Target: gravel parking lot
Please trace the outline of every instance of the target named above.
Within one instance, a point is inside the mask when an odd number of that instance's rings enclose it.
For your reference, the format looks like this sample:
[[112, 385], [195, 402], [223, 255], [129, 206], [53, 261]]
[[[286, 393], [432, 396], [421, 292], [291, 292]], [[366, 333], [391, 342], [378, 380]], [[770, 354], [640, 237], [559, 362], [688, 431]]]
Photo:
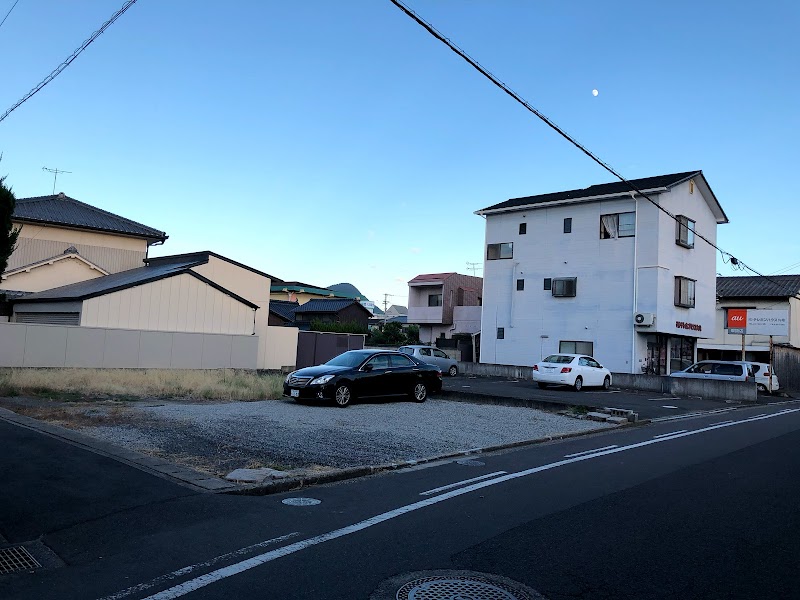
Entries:
[[570, 433], [602, 429], [607, 425], [531, 409], [447, 401], [433, 398], [422, 404], [410, 402], [358, 403], [346, 409], [281, 400], [252, 402], [202, 403], [135, 403], [115, 418], [114, 423], [80, 428], [83, 432], [131, 449], [157, 455], [223, 476], [236, 468], [272, 467], [284, 470], [318, 468], [342, 468], [419, 459], [465, 450]]

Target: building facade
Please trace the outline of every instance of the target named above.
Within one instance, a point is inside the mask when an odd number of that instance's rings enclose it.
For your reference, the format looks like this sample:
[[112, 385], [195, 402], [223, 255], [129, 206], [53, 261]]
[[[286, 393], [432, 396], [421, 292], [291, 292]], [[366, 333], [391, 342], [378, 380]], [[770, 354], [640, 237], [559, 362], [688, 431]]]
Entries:
[[588, 188], [509, 200], [475, 212], [486, 219], [484, 278], [480, 362], [528, 366], [557, 351], [591, 354], [612, 371], [627, 373], [649, 372], [666, 374], [695, 359], [698, 339], [714, 335], [716, 299], [715, 249], [696, 235], [716, 244], [716, 226], [729, 221], [700, 170], [634, 180], [629, 183], [652, 200], [630, 191], [631, 187], [622, 182], [596, 185]]
[[407, 323], [419, 325], [419, 338], [422, 343], [433, 344], [438, 337], [449, 339], [458, 334], [474, 334], [480, 332], [483, 278], [449, 272], [451, 273], [422, 274], [409, 281], [409, 303], [407, 313]]

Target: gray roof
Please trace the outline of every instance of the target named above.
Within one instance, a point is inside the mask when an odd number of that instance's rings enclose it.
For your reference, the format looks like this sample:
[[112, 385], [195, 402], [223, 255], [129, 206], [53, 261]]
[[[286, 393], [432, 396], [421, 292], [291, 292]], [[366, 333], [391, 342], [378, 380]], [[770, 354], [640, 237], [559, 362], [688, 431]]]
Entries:
[[369, 310], [367, 309], [357, 301], [352, 299], [311, 299], [294, 310], [294, 314], [309, 313], [336, 313], [352, 305], [356, 305], [369, 314]]
[[195, 258], [179, 262], [178, 261], [146, 266], [100, 277], [94, 279], [34, 293], [15, 301], [15, 304], [47, 302], [76, 301], [81, 301], [153, 282], [159, 280], [183, 274], [187, 274], [194, 277], [246, 305], [257, 310], [257, 305], [226, 289], [214, 282], [192, 271], [191, 267], [203, 264]]
[[269, 311], [288, 321], [294, 321], [294, 311], [301, 305], [296, 301], [292, 301], [276, 300], [270, 299], [269, 304]]
[[721, 298], [735, 298], [788, 297], [797, 295], [800, 291], [800, 275], [774, 275], [765, 277], [759, 276], [743, 276], [717, 277], [717, 296]]
[[108, 232], [147, 239], [150, 242], [164, 242], [168, 237], [165, 232], [153, 228], [84, 203], [60, 193], [55, 195], [17, 199], [12, 219], [20, 222], [52, 224], [98, 231]]
[[275, 281], [273, 276], [231, 259], [212, 251], [205, 250], [177, 255], [170, 255], [145, 259], [145, 263], [153, 266], [170, 263], [178, 263], [196, 261], [196, 264], [200, 264], [207, 263], [211, 255], [219, 259]]

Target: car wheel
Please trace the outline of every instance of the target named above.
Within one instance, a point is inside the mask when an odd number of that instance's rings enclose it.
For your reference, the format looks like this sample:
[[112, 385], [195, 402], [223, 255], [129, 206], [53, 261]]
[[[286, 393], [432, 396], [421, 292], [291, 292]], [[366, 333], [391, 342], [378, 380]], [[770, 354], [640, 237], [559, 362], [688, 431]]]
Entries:
[[583, 386], [583, 381], [581, 376], [578, 376], [575, 380], [574, 384], [573, 388], [574, 387], [575, 391], [581, 391], [581, 390]]
[[605, 390], [609, 390], [611, 386], [611, 380], [609, 376], [606, 376], [603, 382], [603, 389]]
[[424, 402], [427, 398], [427, 388], [424, 382], [420, 381], [417, 381], [414, 386], [412, 393], [412, 397], [414, 401], [419, 402]]
[[763, 393], [769, 392], [766, 386], [762, 384], [757, 384], [757, 390]]
[[448, 372], [449, 376], [454, 377], [458, 374], [458, 371], [457, 366], [453, 365], [449, 368]]
[[340, 384], [335, 388], [334, 397], [335, 402], [338, 407], [343, 408], [349, 406], [352, 400], [352, 392], [350, 387], [346, 384]]
[[545, 389], [547, 388], [547, 384], [542, 382], [537, 382], [538, 387], [541, 389]]

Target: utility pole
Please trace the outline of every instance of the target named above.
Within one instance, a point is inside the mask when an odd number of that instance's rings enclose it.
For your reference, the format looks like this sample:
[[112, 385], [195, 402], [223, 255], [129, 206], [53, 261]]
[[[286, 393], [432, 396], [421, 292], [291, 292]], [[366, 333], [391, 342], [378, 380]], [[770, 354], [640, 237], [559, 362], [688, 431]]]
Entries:
[[482, 269], [481, 263], [477, 262], [471, 262], [467, 261], [467, 269], [472, 271], [472, 275], [475, 276], [475, 274], [478, 269]]
[[42, 167], [42, 170], [55, 174], [54, 175], [53, 192], [51, 193], [55, 194], [56, 185], [57, 177], [59, 173], [64, 173], [71, 174], [72, 172], [55, 168]]

